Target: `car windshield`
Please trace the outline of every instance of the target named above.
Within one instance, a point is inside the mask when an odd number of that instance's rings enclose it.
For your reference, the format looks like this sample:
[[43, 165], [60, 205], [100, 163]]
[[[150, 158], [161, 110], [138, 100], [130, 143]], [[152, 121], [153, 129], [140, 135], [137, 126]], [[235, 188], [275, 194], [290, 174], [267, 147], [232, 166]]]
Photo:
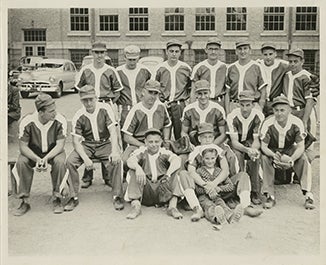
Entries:
[[63, 64], [57, 63], [40, 63], [42, 64], [38, 65], [38, 69], [46, 68], [57, 69], [63, 66]]

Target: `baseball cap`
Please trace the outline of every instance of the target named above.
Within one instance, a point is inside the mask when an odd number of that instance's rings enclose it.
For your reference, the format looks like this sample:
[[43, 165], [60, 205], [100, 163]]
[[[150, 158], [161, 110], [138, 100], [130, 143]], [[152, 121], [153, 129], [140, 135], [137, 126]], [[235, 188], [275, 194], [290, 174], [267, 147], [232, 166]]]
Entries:
[[145, 135], [145, 139], [148, 135], [156, 134], [161, 136], [162, 138], [162, 134], [160, 130], [155, 128], [151, 128], [147, 130], [144, 135]]
[[240, 41], [235, 43], [236, 47], [236, 48], [247, 45], [250, 46], [250, 43], [247, 41]]
[[131, 59], [138, 59], [140, 55], [140, 48], [138, 46], [132, 45], [130, 45], [124, 48], [124, 53], [126, 57], [126, 58]]
[[96, 97], [96, 95], [94, 87], [90, 85], [86, 85], [82, 87], [79, 91], [80, 100], [81, 99], [92, 98]]
[[176, 39], [172, 39], [170, 40], [166, 43], [166, 49], [167, 49], [171, 46], [179, 46], [181, 49], [182, 45], [181, 41], [180, 41]]
[[196, 92], [204, 90], [210, 90], [210, 85], [208, 81], [206, 80], [199, 80], [195, 82], [195, 92]]
[[272, 107], [273, 107], [278, 104], [283, 104], [290, 105], [289, 101], [288, 101], [287, 97], [282, 94], [282, 95], [279, 96], [274, 98], [273, 102], [272, 103]]
[[210, 37], [207, 41], [206, 46], [210, 44], [216, 44], [220, 46], [221, 46], [221, 40], [216, 37]]
[[106, 44], [102, 42], [94, 42], [92, 45], [92, 51], [104, 51], [108, 50], [106, 48]]
[[239, 101], [253, 101], [255, 100], [255, 96], [253, 92], [249, 90], [243, 90], [245, 91], [241, 91], [238, 96]]
[[198, 128], [198, 135], [200, 135], [206, 133], [214, 133], [213, 125], [209, 123], [201, 123]]
[[148, 80], [145, 84], [144, 88], [150, 91], [155, 91], [160, 93], [161, 92], [160, 83], [158, 81], [154, 80], [150, 80], [152, 79]]
[[38, 112], [42, 107], [44, 107], [54, 104], [55, 102], [52, 97], [49, 94], [41, 93], [36, 97], [35, 101], [35, 105]]
[[276, 46], [272, 43], [263, 43], [261, 49], [262, 50], [267, 48], [271, 49], [276, 50]]
[[292, 55], [299, 57], [302, 59], [304, 59], [304, 53], [302, 49], [296, 48], [294, 49], [292, 49], [286, 54], [287, 56]]

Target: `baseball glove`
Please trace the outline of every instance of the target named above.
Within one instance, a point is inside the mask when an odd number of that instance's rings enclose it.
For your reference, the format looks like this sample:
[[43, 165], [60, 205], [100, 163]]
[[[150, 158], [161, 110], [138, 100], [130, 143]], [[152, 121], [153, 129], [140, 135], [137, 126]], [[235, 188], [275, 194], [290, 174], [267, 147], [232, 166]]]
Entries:
[[157, 189], [158, 193], [159, 201], [161, 203], [165, 203], [169, 201], [172, 198], [173, 194], [170, 185], [169, 181], [169, 177], [166, 175], [165, 175], [160, 179], [160, 183]]
[[318, 97], [320, 93], [320, 80], [318, 76], [313, 74], [311, 76], [310, 74], [309, 88], [311, 93], [313, 97]]
[[281, 155], [280, 160], [276, 160], [276, 162], [274, 159], [274, 167], [279, 169], [286, 170], [292, 167], [293, 165], [289, 162], [292, 161], [291, 157], [287, 156], [289, 155]]
[[173, 141], [170, 142], [170, 150], [174, 152], [174, 153], [178, 155], [183, 154], [187, 154], [191, 152], [192, 150], [189, 138], [188, 136], [182, 136], [180, 139]]

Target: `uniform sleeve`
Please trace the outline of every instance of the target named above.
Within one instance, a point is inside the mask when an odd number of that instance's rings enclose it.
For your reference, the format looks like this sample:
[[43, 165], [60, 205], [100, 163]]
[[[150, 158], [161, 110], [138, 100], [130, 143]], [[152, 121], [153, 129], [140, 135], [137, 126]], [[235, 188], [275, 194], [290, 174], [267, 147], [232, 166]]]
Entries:
[[235, 135], [239, 133], [238, 129], [235, 124], [234, 116], [232, 115], [232, 111], [227, 117], [227, 133], [230, 134], [235, 134]]
[[306, 99], [313, 98], [312, 94], [309, 87], [310, 81], [310, 79], [307, 75], [307, 78], [305, 78], [302, 80], [302, 84], [304, 93], [304, 98]]
[[67, 122], [64, 116], [58, 113], [56, 116], [56, 119], [59, 123], [60, 124], [57, 129], [57, 140], [64, 139], [66, 138], [67, 134]]
[[268, 126], [267, 126], [265, 122], [262, 126], [260, 136], [261, 141], [267, 144], [269, 144], [271, 137], [270, 131]]
[[137, 119], [135, 114], [137, 113], [135, 112], [129, 112], [129, 113], [126, 118], [124, 125], [123, 124], [122, 132], [132, 136], [133, 135], [135, 131], [138, 126], [139, 121]]
[[168, 127], [172, 125], [172, 121], [171, 120], [168, 112], [165, 106], [166, 105], [163, 105], [164, 111], [164, 127]]
[[264, 73], [263, 75], [263, 70], [261, 66], [262, 65], [257, 64], [258, 84], [258, 90], [260, 90], [265, 86], [267, 85], [266, 79]]
[[87, 84], [86, 79], [85, 73], [84, 69], [81, 69], [77, 74], [75, 78], [75, 87], [79, 89], [85, 85]]
[[298, 123], [294, 128], [295, 132], [295, 142], [298, 143], [304, 140], [307, 135], [307, 133], [305, 131], [302, 123]]
[[199, 79], [200, 81], [200, 72], [199, 74], [200, 68], [197, 66], [196, 65], [193, 69], [191, 76], [191, 80], [194, 82], [198, 81]]
[[72, 135], [79, 137], [83, 137], [83, 125], [81, 117], [78, 118], [74, 120], [73, 118], [72, 123]]
[[122, 82], [121, 83], [120, 77], [117, 71], [114, 68], [110, 69], [112, 70], [111, 80], [112, 90], [114, 93], [122, 90], [123, 89]]
[[255, 118], [254, 122], [253, 135], [259, 135], [259, 132], [261, 127], [264, 120], [264, 115], [261, 113], [260, 113], [256, 115]]
[[225, 113], [221, 111], [218, 111], [218, 113], [216, 117], [217, 125], [218, 127], [225, 126], [226, 122], [225, 117]]
[[24, 126], [23, 121], [22, 122], [20, 125], [19, 130], [19, 138], [21, 141], [26, 142], [28, 143], [30, 140], [31, 133], [31, 129], [30, 124]]
[[191, 117], [189, 108], [188, 110], [185, 110], [184, 108], [183, 114], [181, 119], [182, 123], [185, 127], [189, 127], [190, 129], [191, 125]]

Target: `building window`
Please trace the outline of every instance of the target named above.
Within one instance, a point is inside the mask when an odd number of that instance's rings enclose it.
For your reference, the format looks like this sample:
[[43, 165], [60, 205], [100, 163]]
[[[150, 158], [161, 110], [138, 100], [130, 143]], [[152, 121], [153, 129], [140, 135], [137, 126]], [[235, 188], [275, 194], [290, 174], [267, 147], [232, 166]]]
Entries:
[[149, 20], [148, 15], [148, 8], [129, 8], [129, 31], [148, 31]]
[[88, 8], [70, 8], [70, 27], [71, 31], [89, 31], [89, 12]]
[[296, 30], [304, 30], [302, 31], [311, 30], [316, 30], [317, 20], [317, 7], [296, 7]]
[[100, 31], [118, 31], [119, 29], [118, 15], [100, 15]]
[[40, 56], [45, 56], [45, 46], [38, 46], [37, 49], [37, 55]]
[[25, 56], [32, 56], [33, 54], [33, 46], [26, 46], [25, 49]]
[[149, 50], [147, 49], [141, 49], [140, 55], [140, 59], [141, 58], [149, 56]]
[[107, 52], [109, 57], [110, 57], [112, 61], [112, 65], [115, 67], [119, 66], [119, 50], [117, 49], [109, 49]]
[[244, 7], [229, 7], [227, 8], [226, 21], [226, 30], [231, 31], [245, 31], [246, 29], [247, 13], [247, 9]]
[[25, 29], [24, 32], [24, 41], [27, 42], [45, 42], [46, 40], [46, 30], [44, 29]]
[[198, 63], [203, 61], [208, 58], [207, 57], [205, 50], [201, 49], [196, 49], [194, 50], [195, 54], [195, 64], [199, 64]]
[[236, 55], [235, 50], [225, 50], [225, 62], [226, 64], [230, 64], [236, 61], [237, 60], [237, 56]]
[[269, 31], [273, 31], [284, 30], [284, 7], [264, 7], [264, 30]]
[[165, 31], [183, 31], [184, 29], [184, 8], [165, 8]]
[[310, 72], [316, 72], [316, 62], [315, 58], [316, 52], [315, 50], [304, 50], [304, 63], [303, 68]]
[[71, 60], [75, 65], [78, 70], [81, 67], [83, 59], [85, 56], [89, 55], [89, 50], [87, 49], [73, 49], [75, 50], [70, 50], [70, 55]]
[[198, 31], [215, 31], [215, 8], [196, 8], [196, 14], [195, 21], [196, 19], [195, 26], [195, 30]]

